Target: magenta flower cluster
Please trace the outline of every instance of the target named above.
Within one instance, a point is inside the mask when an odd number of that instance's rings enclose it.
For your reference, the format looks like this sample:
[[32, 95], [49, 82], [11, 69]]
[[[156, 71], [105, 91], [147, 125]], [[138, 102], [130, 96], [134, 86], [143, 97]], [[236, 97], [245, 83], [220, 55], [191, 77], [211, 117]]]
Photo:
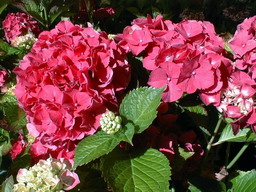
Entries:
[[[256, 78], [255, 68], [256, 50], [256, 17], [249, 18], [239, 25], [234, 37], [229, 41], [230, 46], [234, 53], [233, 61], [227, 57], [223, 39], [216, 34], [214, 27], [210, 22], [191, 20], [185, 20], [179, 23], [174, 23], [169, 20], [164, 20], [162, 16], [158, 16], [154, 19], [149, 16], [145, 18], [134, 19], [131, 26], [127, 26], [122, 33], [116, 36], [117, 43], [104, 32], [99, 33], [90, 27], [85, 28], [67, 21], [61, 21], [53, 30], [42, 32], [30, 51], [20, 62], [20, 66], [13, 71], [17, 74], [17, 84], [15, 92], [20, 106], [26, 111], [28, 122], [27, 127], [31, 136], [35, 137], [35, 141], [32, 145], [30, 151], [33, 157], [39, 158], [46, 158], [50, 155], [55, 158], [63, 158], [72, 159], [76, 145], [80, 140], [95, 133], [99, 126], [100, 116], [108, 109], [115, 112], [118, 108], [118, 98], [123, 96], [122, 92], [128, 85], [130, 78], [130, 69], [126, 56], [129, 51], [134, 55], [142, 58], [143, 67], [149, 71], [149, 77], [148, 84], [154, 87], [166, 87], [162, 96], [163, 102], [174, 102], [178, 100], [185, 94], [197, 93], [206, 105], [212, 104], [227, 117], [235, 119], [232, 124], [235, 134], [239, 129], [250, 126], [256, 131], [256, 109], [254, 105]], [[14, 27], [14, 31], [6, 35], [6, 39], [12, 39], [20, 31]], [[26, 26], [26, 31], [34, 31], [34, 23], [27, 18], [27, 22], [32, 24]], [[5, 31], [10, 31], [8, 22], [11, 14], [4, 21]], [[21, 19], [21, 14], [15, 16]]]
[[233, 129], [236, 134], [241, 128], [250, 127], [256, 132], [256, 108], [254, 104], [255, 99], [256, 87], [256, 23], [256, 16], [246, 19], [238, 26], [234, 36], [229, 43], [234, 53], [235, 65], [235, 71], [230, 80], [229, 84], [230, 84], [229, 88], [224, 96], [221, 100], [227, 101], [227, 100], [231, 101], [226, 105], [226, 111], [229, 117], [235, 117], [236, 121], [232, 123]]
[[118, 105], [118, 96], [126, 87], [130, 79], [130, 69], [126, 57], [125, 51], [117, 44], [113, 40], [109, 39], [106, 33], [100, 33], [89, 27], [85, 28], [79, 25], [75, 25], [68, 21], [61, 21], [55, 28], [50, 31], [45, 31], [40, 34], [37, 41], [33, 46], [30, 52], [20, 61], [20, 65], [14, 69], [17, 76], [17, 84], [15, 92], [20, 106], [26, 111], [28, 122], [27, 127], [31, 136], [35, 137], [35, 141], [32, 145], [30, 151], [33, 157], [38, 159], [48, 157], [73, 159], [74, 151], [77, 143], [85, 137], [93, 134], [98, 130], [101, 114], [108, 109], [115, 111]]
[[163, 20], [162, 16], [158, 16], [155, 20], [150, 17], [135, 19], [132, 23], [133, 25], [125, 28], [121, 37], [121, 43], [127, 51], [131, 51], [134, 55], [143, 57], [143, 65], [146, 69], [151, 71], [148, 84], [155, 87], [159, 87], [166, 86], [162, 99], [166, 102], [174, 102], [181, 98], [184, 93], [192, 94], [198, 91], [203, 101], [207, 104], [219, 104], [221, 90], [227, 86], [227, 80], [232, 71], [231, 61], [225, 57], [224, 41], [216, 34], [213, 26], [210, 22], [191, 20], [185, 20], [177, 24], [172, 23], [170, 20]]
[[26, 33], [31, 32], [37, 35], [40, 31], [37, 21], [33, 19], [32, 18], [31, 16], [24, 13], [23, 13], [17, 12], [19, 13], [9, 13], [2, 23], [2, 26], [4, 30], [6, 39], [7, 41], [11, 41], [15, 39], [17, 37], [21, 35], [25, 35]]
[[135, 19], [130, 26], [126, 27], [120, 36], [121, 40], [120, 44], [125, 48], [127, 52], [131, 52], [136, 56], [141, 56], [143, 59], [143, 67], [152, 72], [149, 77], [148, 84], [155, 87], [166, 87], [162, 96], [163, 101], [168, 102], [172, 102], [176, 101], [182, 97], [184, 93], [190, 94], [194, 93], [198, 93], [202, 101], [207, 105], [213, 104], [226, 117], [234, 119], [232, 125], [234, 133], [238, 133], [239, 129], [251, 126], [255, 132], [256, 128], [256, 109], [254, 106], [254, 101], [256, 90], [256, 74], [255, 70], [256, 52], [256, 17], [249, 18], [239, 25], [234, 37], [229, 42], [230, 46], [234, 53], [233, 62], [227, 57], [227, 53], [224, 48], [224, 41], [216, 33], [212, 24], [206, 21], [186, 20], [179, 23], [175, 24], [168, 20], [164, 20], [159, 16], [153, 20], [152, 17]]

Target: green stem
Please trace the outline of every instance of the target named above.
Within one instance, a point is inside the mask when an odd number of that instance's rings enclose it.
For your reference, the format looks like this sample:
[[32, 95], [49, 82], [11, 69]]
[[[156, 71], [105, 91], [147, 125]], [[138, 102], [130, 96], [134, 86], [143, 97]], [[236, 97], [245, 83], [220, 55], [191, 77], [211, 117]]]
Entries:
[[214, 140], [219, 130], [222, 120], [222, 118], [220, 117], [215, 128], [212, 136], [208, 144], [206, 149], [206, 153], [205, 157], [207, 157], [210, 151]]
[[236, 162], [241, 156], [248, 147], [249, 145], [249, 143], [245, 143], [245, 144], [240, 150], [230, 163], [227, 165], [227, 169], [230, 169]]
[[207, 145], [203, 161], [201, 165], [201, 169], [203, 168], [205, 164], [210, 151], [214, 140], [216, 136], [217, 135], [222, 121], [222, 117], [219, 117], [219, 119], [217, 123], [213, 133], [209, 142]]
[[46, 23], [45, 22], [45, 26], [48, 30], [49, 28], [49, 21], [47, 11], [45, 7], [43, 9], [44, 19]]
[[229, 161], [230, 149], [231, 144], [229, 141], [227, 144], [226, 155], [225, 161], [225, 165], [226, 167]]

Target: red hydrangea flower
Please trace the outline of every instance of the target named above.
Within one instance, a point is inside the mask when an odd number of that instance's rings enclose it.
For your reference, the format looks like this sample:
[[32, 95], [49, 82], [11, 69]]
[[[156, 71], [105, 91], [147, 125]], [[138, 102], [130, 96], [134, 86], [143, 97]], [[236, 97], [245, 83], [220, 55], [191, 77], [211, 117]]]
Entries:
[[[235, 119], [235, 123], [232, 123], [234, 133], [238, 133], [239, 127], [238, 122], [240, 122], [244, 122], [244, 119], [250, 119], [250, 121], [245, 120], [247, 121], [246, 125], [252, 124], [250, 125], [252, 125], [256, 123], [256, 122], [252, 121], [253, 117], [252, 118], [253, 113], [252, 112], [254, 109], [254, 97], [256, 92], [255, 85], [256, 87], [256, 82], [246, 73], [242, 71], [235, 71], [231, 76], [229, 80], [227, 89], [223, 90], [221, 100], [219, 105], [217, 105], [217, 109], [221, 112], [223, 112], [225, 116], [231, 118]], [[242, 127], [239, 128], [244, 128], [243, 127], [241, 123], [240, 126], [242, 126]]]
[[234, 134], [236, 134], [240, 131], [239, 130], [247, 127], [251, 127], [254, 132], [256, 132], [256, 111], [255, 106], [253, 109], [246, 114], [237, 119], [231, 123]]
[[221, 95], [221, 101], [217, 104], [215, 106], [228, 117], [233, 118], [235, 121], [231, 123], [234, 133], [238, 133], [239, 129], [241, 129], [250, 126], [255, 133], [256, 131], [256, 116], [254, 103], [256, 90], [256, 74], [255, 70], [256, 58], [256, 16], [246, 19], [238, 26], [234, 36], [229, 42], [230, 46], [234, 53], [235, 65], [234, 63], [235, 70], [229, 79], [226, 88], [220, 91]]
[[225, 88], [229, 77], [233, 70], [230, 60], [224, 57], [225, 54], [224, 43], [222, 39], [216, 35], [213, 25], [211, 23], [193, 20], [185, 20], [179, 23], [175, 24], [168, 20], [164, 20], [160, 15], [153, 19], [149, 16], [146, 18], [135, 19], [132, 23], [134, 25], [126, 27], [121, 36], [121, 40], [120, 44], [129, 50], [135, 55], [141, 54], [144, 51], [142, 55], [143, 59], [143, 65], [147, 70], [151, 71], [148, 84], [155, 87], [166, 87], [162, 97], [163, 101], [168, 102], [173, 102], [182, 97], [183, 93], [193, 94], [197, 91], [204, 96], [202, 100], [209, 104], [214, 102], [208, 101], [208, 97], [213, 97], [217, 100], [220, 100], [220, 96], [219, 91]]
[[[227, 112], [227, 116], [233, 118], [231, 117], [236, 117], [237, 119], [236, 113], [232, 112], [231, 108], [235, 111], [239, 111], [240, 113], [239, 117], [243, 114], [247, 114], [252, 108], [254, 104], [252, 96], [253, 97], [254, 96], [256, 92], [255, 88], [254, 88], [256, 84], [254, 80], [252, 80], [248, 74], [242, 71], [236, 71], [231, 75], [228, 88], [223, 92], [221, 104], [218, 108], [223, 110]], [[231, 107], [232, 106], [229, 111], [227, 107]]]
[[23, 139], [23, 136], [21, 135], [19, 135], [18, 139], [12, 143], [12, 147], [10, 151], [10, 154], [13, 161], [19, 154], [20, 154], [25, 151], [27, 144]]
[[160, 88], [166, 85], [168, 85], [167, 86], [162, 96], [163, 100], [166, 101], [175, 101], [179, 99], [183, 95], [183, 91], [179, 85], [177, 84], [179, 72], [181, 67], [178, 65], [166, 65], [166, 67], [160, 68], [158, 68], [151, 72], [148, 83], [151, 86], [155, 87]]
[[124, 38], [127, 45], [133, 53], [134, 55], [138, 55], [147, 47], [150, 42], [152, 42], [151, 35], [147, 27], [143, 28], [142, 28], [137, 25], [133, 25], [132, 27], [128, 26], [124, 29], [123, 38]]
[[6, 71], [2, 70], [0, 70], [0, 87], [3, 87], [7, 78], [8, 78], [8, 75]]
[[2, 24], [3, 30], [4, 28], [5, 36], [7, 41], [10, 41], [21, 35], [25, 35], [26, 33], [31, 32], [35, 34], [36, 36], [40, 32], [37, 21], [32, 19], [32, 17], [24, 13], [19, 13], [9, 13], [5, 19], [3, 20]]
[[256, 16], [246, 19], [240, 24], [238, 26], [234, 36], [233, 37], [229, 42], [230, 45], [235, 54], [235, 58], [239, 58], [244, 56], [246, 53], [250, 51], [256, 47], [255, 35], [253, 32], [256, 28], [255, 24], [256, 20]]
[[255, 42], [256, 36], [255, 32], [256, 30], [256, 24], [255, 26], [256, 20], [256, 16], [246, 19], [239, 25], [238, 26], [234, 36], [233, 37], [229, 42], [230, 46], [232, 49], [234, 53], [234, 57], [236, 60], [236, 67], [241, 70], [244, 70], [253, 67], [255, 63], [256, 55], [256, 40]]
[[101, 114], [105, 112], [107, 108], [113, 111], [117, 110], [118, 102], [118, 97], [128, 84], [130, 77], [130, 70], [124, 50], [117, 45], [113, 40], [108, 39], [107, 34], [98, 32], [89, 27], [85, 28], [75, 25], [68, 21], [61, 21], [55, 28], [50, 31], [45, 31], [40, 34], [37, 41], [29, 53], [24, 57], [19, 66], [14, 70], [17, 75], [17, 84], [15, 92], [20, 106], [26, 111], [27, 117], [29, 122], [27, 126], [30, 134], [36, 138], [35, 142], [31, 146], [31, 152], [33, 157], [41, 157], [45, 158], [50, 155], [55, 158], [59, 158], [63, 157], [68, 159], [73, 158], [75, 146], [82, 139], [87, 136], [95, 133], [99, 126], [99, 121]]

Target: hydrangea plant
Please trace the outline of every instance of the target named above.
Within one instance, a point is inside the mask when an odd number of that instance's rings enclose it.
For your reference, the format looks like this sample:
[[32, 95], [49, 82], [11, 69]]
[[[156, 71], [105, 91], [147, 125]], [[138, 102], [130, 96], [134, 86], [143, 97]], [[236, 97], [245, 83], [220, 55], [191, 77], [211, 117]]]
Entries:
[[[227, 14], [236, 8], [229, 7], [229, 2], [220, 3], [220, 7], [226, 6], [218, 16], [240, 23], [235, 31], [230, 30], [212, 18], [207, 6], [215, 5], [213, 1], [181, 1], [174, 3], [167, 0], [151, 1], [131, 0], [125, 1], [95, 0], [75, 1], [7, 0], [0, 3], [0, 18], [2, 22], [2, 31], [0, 37], [0, 178], [2, 191], [46, 192], [83, 191], [109, 191], [113, 192], [148, 191], [196, 191], [256, 191], [254, 179], [256, 174], [253, 165], [247, 170], [237, 161], [247, 149], [254, 145], [256, 138], [255, 118], [256, 110], [254, 104], [256, 92], [255, 58], [256, 36], [256, 16], [241, 19], [239, 14]], [[253, 7], [251, 0], [248, 4]], [[246, 16], [250, 15], [247, 9]]]

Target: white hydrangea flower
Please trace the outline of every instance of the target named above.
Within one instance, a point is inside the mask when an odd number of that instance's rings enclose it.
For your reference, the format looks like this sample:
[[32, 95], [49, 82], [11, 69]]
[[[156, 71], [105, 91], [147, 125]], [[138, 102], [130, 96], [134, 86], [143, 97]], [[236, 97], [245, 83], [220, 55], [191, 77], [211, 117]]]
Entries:
[[14, 185], [14, 192], [63, 192], [65, 191], [61, 189], [71, 189], [75, 187], [79, 182], [79, 179], [76, 173], [70, 172], [71, 173], [73, 178], [69, 184], [70, 185], [66, 185], [66, 183], [63, 183], [62, 180], [63, 175], [72, 167], [72, 163], [70, 161], [66, 161], [66, 162], [62, 159], [58, 160], [50, 158], [46, 159], [48, 160], [41, 160], [36, 164], [28, 169], [20, 169], [17, 175], [17, 179], [18, 183]]
[[26, 169], [20, 169], [17, 176], [17, 180], [19, 183], [23, 183], [32, 181], [34, 180], [34, 176], [32, 172]]
[[120, 116], [115, 116], [115, 114], [113, 112], [109, 111], [105, 112], [107, 113], [102, 114], [102, 118], [101, 116], [100, 121], [101, 129], [107, 133], [108, 134], [113, 134], [120, 130], [122, 126], [121, 125], [122, 120]]
[[11, 44], [12, 46], [24, 49], [29, 50], [32, 46], [37, 40], [37, 38], [35, 38], [33, 34], [29, 33], [23, 36], [19, 36], [15, 38], [15, 39], [11, 41]]
[[19, 184], [15, 184], [14, 187], [14, 191], [25, 192], [25, 191], [29, 191], [30, 189], [23, 183], [17, 183]]

